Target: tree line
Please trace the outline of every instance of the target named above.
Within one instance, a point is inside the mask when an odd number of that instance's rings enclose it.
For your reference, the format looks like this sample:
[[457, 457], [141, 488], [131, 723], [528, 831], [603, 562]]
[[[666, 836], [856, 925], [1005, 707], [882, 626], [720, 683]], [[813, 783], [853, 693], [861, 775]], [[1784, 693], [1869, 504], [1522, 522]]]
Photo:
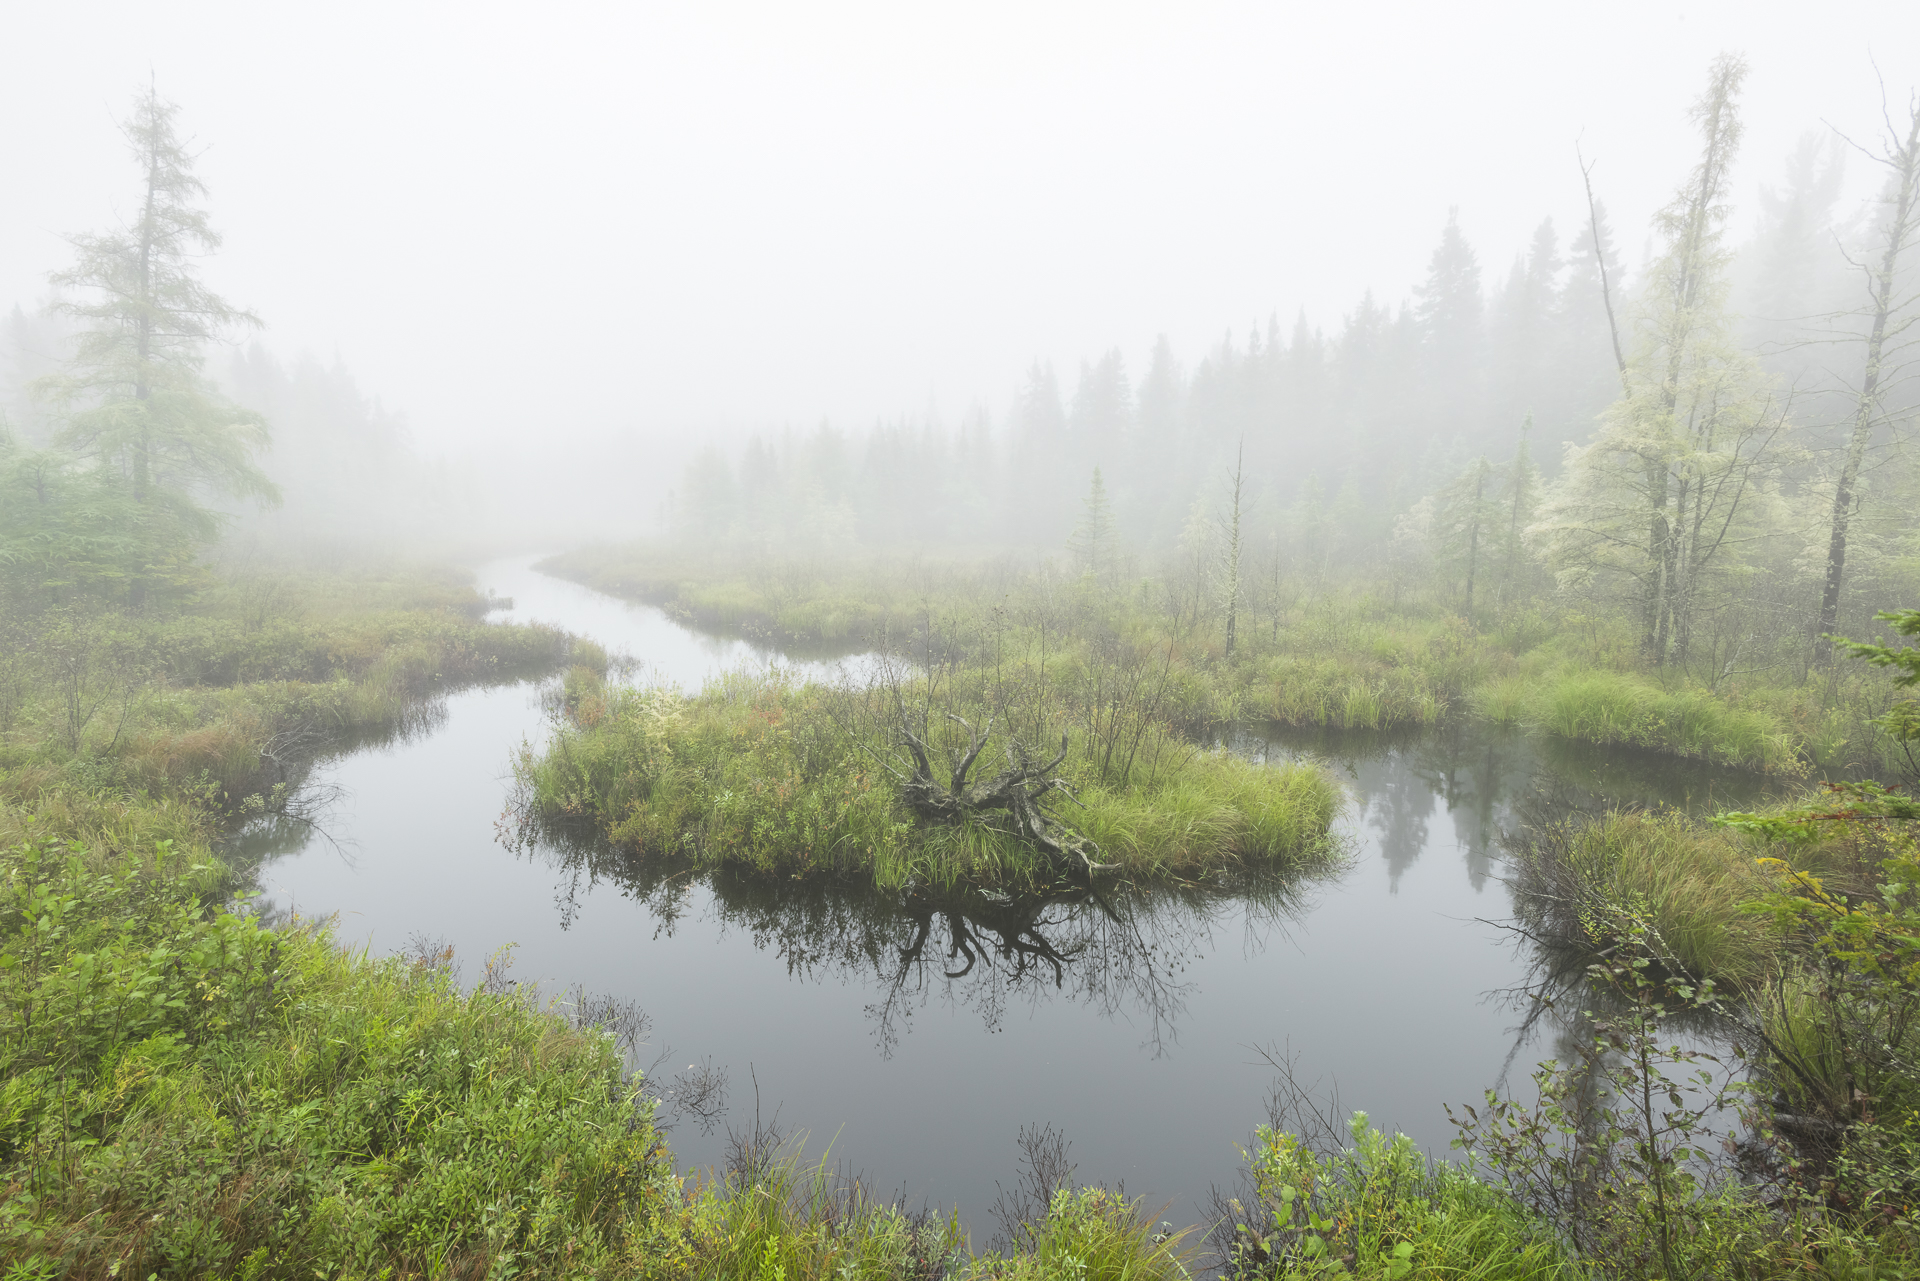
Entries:
[[[1890, 103], [1879, 139], [1808, 135], [1789, 158], [1782, 185], [1762, 189], [1756, 231], [1745, 245], [1729, 242], [1744, 63], [1721, 57], [1690, 116], [1699, 158], [1652, 221], [1649, 260], [1628, 271], [1587, 163], [1588, 215], [1576, 229], [1545, 220], [1503, 275], [1484, 271], [1457, 215], [1448, 220], [1412, 297], [1391, 309], [1367, 292], [1330, 335], [1301, 317], [1227, 337], [1187, 368], [1163, 336], [1136, 378], [1118, 348], [1082, 365], [1070, 395], [1053, 367], [1036, 361], [1004, 414], [976, 408], [954, 424], [904, 418], [852, 432], [829, 425], [755, 438], [733, 456], [714, 449], [689, 467], [674, 495], [669, 525], [682, 539], [771, 550], [912, 547], [957, 550], [1054, 549], [1086, 568], [1184, 572], [1213, 580], [1214, 607], [1230, 615], [1243, 578], [1266, 574], [1310, 589], [1355, 579], [1398, 593], [1413, 585], [1470, 615], [1546, 598], [1633, 613], [1646, 657], [1655, 664], [1778, 662], [1784, 649], [1825, 662], [1825, 635], [1913, 588], [1920, 557], [1912, 514], [1920, 505], [1913, 456], [1903, 448], [1917, 405], [1912, 380], [1920, 102]], [[1853, 215], [1835, 212], [1846, 158], [1877, 172], [1878, 196]]]

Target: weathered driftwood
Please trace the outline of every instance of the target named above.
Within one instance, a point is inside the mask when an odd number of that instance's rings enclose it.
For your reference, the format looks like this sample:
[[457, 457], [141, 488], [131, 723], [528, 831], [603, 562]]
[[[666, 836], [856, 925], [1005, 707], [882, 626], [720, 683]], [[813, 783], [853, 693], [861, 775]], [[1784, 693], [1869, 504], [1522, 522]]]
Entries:
[[948, 782], [936, 780], [931, 763], [933, 751], [902, 708], [898, 733], [912, 763], [910, 772], [882, 759], [882, 763], [899, 782], [904, 800], [923, 820], [953, 824], [971, 820], [1026, 841], [1062, 870], [1108, 871], [1119, 865], [1097, 861], [1098, 845], [1065, 829], [1043, 807], [1042, 800], [1054, 792], [1073, 797], [1066, 781], [1052, 775], [1067, 755], [1068, 739], [1063, 733], [1059, 752], [1044, 764], [1038, 763], [1021, 743], [1013, 739], [1008, 755], [1008, 768], [989, 778], [968, 779], [991, 734], [992, 718], [979, 733], [963, 718], [949, 714], [969, 735], [969, 747], [952, 767]]

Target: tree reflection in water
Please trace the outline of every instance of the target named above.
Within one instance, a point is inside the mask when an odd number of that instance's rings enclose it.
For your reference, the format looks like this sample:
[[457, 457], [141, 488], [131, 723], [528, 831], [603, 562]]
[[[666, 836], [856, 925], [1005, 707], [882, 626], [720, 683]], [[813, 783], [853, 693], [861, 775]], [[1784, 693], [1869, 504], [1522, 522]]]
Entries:
[[556, 899], [563, 929], [571, 924], [587, 891], [610, 882], [654, 917], [656, 935], [669, 934], [695, 904], [713, 921], [748, 932], [757, 948], [779, 955], [794, 979], [864, 986], [875, 994], [866, 1007], [882, 1057], [891, 1057], [918, 1011], [933, 1003], [972, 1010], [989, 1033], [998, 1032], [1011, 1011], [1062, 999], [1082, 1002], [1143, 1028], [1142, 1046], [1160, 1058], [1174, 1043], [1194, 985], [1185, 976], [1189, 961], [1239, 931], [1249, 952], [1261, 950], [1302, 911], [1300, 883], [1248, 870], [1147, 888], [1127, 883], [1038, 894], [1010, 894], [978, 889], [936, 891], [923, 885], [890, 892], [852, 881], [757, 876], [731, 869], [703, 870], [677, 858], [618, 850], [587, 829], [555, 825], [512, 811], [501, 825], [502, 842], [567, 874]]

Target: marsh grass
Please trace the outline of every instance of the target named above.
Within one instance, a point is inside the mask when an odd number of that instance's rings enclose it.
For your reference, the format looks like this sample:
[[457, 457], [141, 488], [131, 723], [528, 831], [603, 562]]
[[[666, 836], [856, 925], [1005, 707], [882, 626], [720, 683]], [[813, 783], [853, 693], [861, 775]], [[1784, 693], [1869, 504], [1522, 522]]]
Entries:
[[53, 791], [194, 798], [228, 810], [287, 787], [316, 752], [370, 735], [402, 733], [432, 715], [436, 696], [466, 684], [548, 671], [569, 652], [570, 639], [552, 628], [480, 623], [485, 601], [455, 577], [425, 570], [390, 571], [359, 581], [317, 571], [285, 572], [269, 594], [238, 578], [153, 613], [137, 616], [88, 611], [80, 606], [51, 609], [10, 621], [8, 679], [13, 683], [4, 733], [0, 733], [0, 770], [16, 778], [7, 792], [31, 791], [44, 811]]
[[[734, 865], [761, 872], [862, 876], [882, 886], [985, 884], [1039, 888], [1057, 875], [1031, 847], [985, 822], [921, 826], [901, 805], [889, 764], [895, 749], [867, 694], [773, 676], [723, 678], [696, 696], [594, 683], [577, 669], [568, 678], [565, 718], [542, 749], [525, 745], [514, 764], [526, 822], [587, 819], [618, 844], [641, 853], [684, 857], [704, 866]], [[1155, 877], [1252, 862], [1315, 868], [1331, 857], [1325, 836], [1342, 799], [1336, 785], [1318, 768], [1297, 764], [1267, 766], [1181, 744], [1151, 724], [1139, 734], [1126, 773], [1089, 749], [1070, 756], [1061, 770], [1073, 785], [1073, 799], [1059, 808], [1064, 822], [1096, 842], [1124, 876]], [[974, 724], [986, 724], [990, 710], [970, 705]], [[999, 768], [989, 754], [980, 768]]]
[[1517, 848], [1516, 905], [1521, 921], [1541, 940], [1585, 958], [1619, 944], [1637, 924], [1645, 927], [1662, 963], [1676, 964], [1694, 978], [1711, 978], [1726, 991], [1750, 990], [1772, 973], [1781, 955], [1781, 940], [1765, 919], [1746, 908], [1770, 887], [1756, 864], [1750, 840], [1723, 829], [1705, 827], [1679, 813], [1612, 813], [1584, 822], [1574, 821], [1526, 831]]
[[681, 621], [791, 646], [868, 646], [922, 660], [956, 652], [969, 665], [1004, 661], [1011, 653], [1060, 682], [1107, 689], [1133, 681], [1141, 653], [1167, 657], [1161, 716], [1186, 733], [1244, 717], [1339, 730], [1427, 727], [1460, 712], [1569, 739], [1787, 776], [1811, 767], [1831, 774], [1882, 771], [1901, 765], [1896, 745], [1872, 727], [1888, 698], [1885, 679], [1849, 671], [1824, 682], [1800, 680], [1790, 663], [1735, 677], [1647, 668], [1626, 618], [1524, 604], [1497, 613], [1480, 629], [1423, 599], [1396, 603], [1360, 584], [1324, 585], [1258, 625], [1243, 617], [1237, 651], [1227, 656], [1219, 618], [1196, 606], [1183, 613], [1169, 584], [1150, 578], [1125, 584], [1068, 576], [1046, 563], [943, 561], [877, 557], [835, 565], [634, 544], [582, 549], [543, 563], [541, 568], [617, 595], [653, 602]]

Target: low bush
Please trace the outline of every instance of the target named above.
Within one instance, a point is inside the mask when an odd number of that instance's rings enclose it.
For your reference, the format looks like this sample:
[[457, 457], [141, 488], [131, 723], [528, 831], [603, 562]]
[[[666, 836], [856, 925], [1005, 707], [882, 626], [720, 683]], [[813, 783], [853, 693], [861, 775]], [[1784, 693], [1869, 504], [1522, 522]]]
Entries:
[[538, 1009], [526, 995], [455, 989], [443, 969], [342, 953], [319, 928], [273, 929], [218, 906], [218, 869], [161, 844], [143, 855], [108, 856], [52, 842], [8, 849], [0, 896], [0, 1182], [0, 1251], [14, 1276], [121, 1275], [278, 1277], [479, 1274], [508, 1267], [523, 1275], [582, 1275], [620, 1256], [631, 1216], [678, 1191], [645, 1103], [609, 1037]]

